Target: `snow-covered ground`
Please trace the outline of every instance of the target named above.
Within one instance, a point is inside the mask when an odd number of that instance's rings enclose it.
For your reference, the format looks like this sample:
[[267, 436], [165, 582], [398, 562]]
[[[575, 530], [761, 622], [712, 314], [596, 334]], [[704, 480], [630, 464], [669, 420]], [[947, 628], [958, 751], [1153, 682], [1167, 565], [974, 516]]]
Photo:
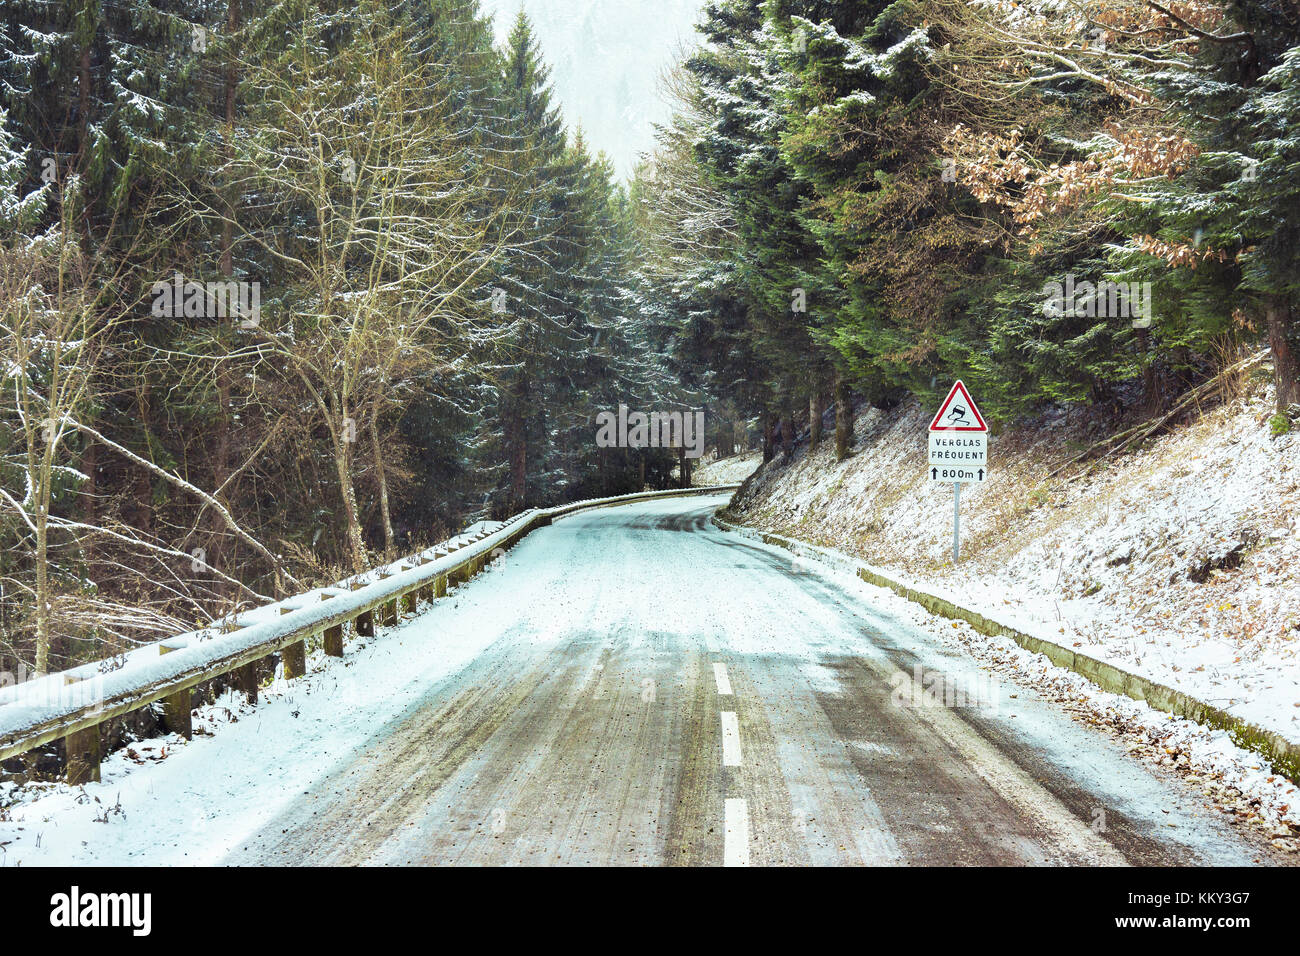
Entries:
[[240, 839], [270, 819], [343, 756], [363, 743], [441, 680], [457, 671], [495, 640], [517, 613], [511, 602], [480, 602], [471, 614], [458, 613], [458, 591], [479, 586], [495, 572], [491, 565], [482, 577], [452, 592], [436, 613], [423, 615], [395, 628], [380, 629], [376, 638], [347, 641], [344, 659], [332, 660], [317, 648], [309, 658], [307, 677], [287, 683], [280, 677], [261, 690], [259, 703], [250, 709], [237, 691], [195, 711], [193, 741], [176, 736], [145, 740], [105, 757], [99, 783], [74, 788], [61, 783], [29, 784], [20, 793], [15, 784], [0, 784], [0, 865], [203, 865], [219, 862]]
[[1048, 477], [1054, 469], [1100, 437], [1101, 424], [1078, 413], [1059, 413], [990, 438], [990, 480], [962, 489], [962, 560], [954, 567], [951, 554], [953, 496], [951, 486], [931, 484], [926, 471], [928, 413], [914, 403], [886, 413], [872, 408], [858, 418], [854, 455], [837, 465], [830, 441], [809, 455], [799, 446], [792, 464], [779, 457], [751, 481], [733, 514], [746, 524], [853, 554], [868, 564], [1045, 638], [1189, 693], [1300, 742], [1300, 484], [1300, 444], [1295, 433], [1273, 438], [1268, 423], [1273, 404], [1268, 389], [1258, 386], [1248, 395], [1082, 477]]
[[[495, 655], [502, 667], [530, 657], [558, 698], [543, 698], [540, 684], [521, 699], [560, 715], [550, 737], [525, 734], [540, 717], [517, 700], [508, 725], [467, 751], [458, 777], [433, 804], [479, 821], [530, 778], [517, 761], [480, 775], [481, 763], [513, 745], [537, 761], [562, 744], [586, 741], [560, 707], [584, 705], [601, 718], [591, 726], [622, 728], [600, 742], [630, 750], [600, 750], [583, 765], [593, 781], [605, 780], [605, 765], [641, 765], [655, 784], [665, 755], [626, 730], [627, 695], [644, 701], [644, 666], [663, 667], [654, 714], [693, 713], [692, 698], [673, 689], [700, 650], [730, 662], [737, 693], [771, 724], [763, 734], [748, 725], [752, 771], [815, 802], [827, 794], [807, 783], [813, 766], [850, 767], [844, 756], [851, 748], [886, 744], [855, 722], [823, 739], [812, 731], [834, 727], [819, 709], [892, 707], [851, 692], [830, 664], [853, 660], [889, 673], [895, 651], [929, 672], [990, 695], [976, 706], [979, 721], [1001, 745], [1022, 746], [1098, 797], [1098, 804], [1188, 847], [1223, 848], [1222, 826], [1206, 824], [1201, 791], [1233, 821], [1248, 821], [1282, 849], [1295, 849], [1295, 786], [1268, 773], [1222, 735], [1100, 691], [1005, 640], [986, 638], [833, 568], [786, 573], [787, 552], [764, 546], [736, 547], [735, 536], [710, 529], [705, 518], [724, 496], [650, 502], [578, 515], [529, 537], [487, 571], [419, 617], [370, 639], [349, 642], [341, 662], [312, 655], [307, 678], [266, 688], [255, 710], [231, 696], [199, 710], [194, 740], [167, 738], [140, 742], [106, 759], [101, 783], [0, 788], [0, 864], [207, 864], [240, 860], [254, 835], [274, 839], [287, 815], [310, 829], [312, 812], [342, 814], [364, 795], [337, 788], [339, 766], [366, 766], [413, 709], [460, 681], [509, 698], [510, 680], [474, 668]], [[1131, 766], [1124, 752], [1060, 716], [1057, 705], [1124, 738], [1128, 750], [1177, 771], [1196, 791]], [[620, 787], [579, 786], [592, 801], [579, 829], [590, 831], [596, 806], [605, 819]], [[613, 684], [584, 689], [552, 677], [565, 661], [576, 674], [621, 673]], [[944, 795], [887, 806], [900, 832]], [[584, 778], [563, 760], [539, 785], [548, 788]], [[968, 743], [986, 741], [955, 717], [931, 716]], [[850, 775], [834, 778], [858, 801], [872, 800]], [[761, 761], [758, 744], [768, 732], [782, 744]], [[482, 802], [463, 806], [470, 782], [485, 789]], [[1054, 800], [1025, 777], [1026, 799]], [[934, 752], [935, 763], [953, 759], [950, 743]], [[667, 737], [683, 747], [696, 737], [675, 732]], [[830, 811], [814, 813], [817, 827], [832, 824]], [[882, 832], [879, 816], [873, 816], [862, 832]], [[700, 798], [720, 804], [716, 790], [705, 787]], [[755, 806], [755, 814], [782, 814], [780, 807]], [[969, 769], [954, 778], [979, 787]], [[547, 814], [524, 817], [547, 829]], [[1087, 829], [1086, 820], [1069, 822], [1072, 832]], [[690, 749], [674, 759], [702, 758]]]
[[726, 458], [707, 460], [691, 471], [692, 485], [703, 487], [743, 482], [747, 478], [761, 465], [761, 451], [750, 451]]

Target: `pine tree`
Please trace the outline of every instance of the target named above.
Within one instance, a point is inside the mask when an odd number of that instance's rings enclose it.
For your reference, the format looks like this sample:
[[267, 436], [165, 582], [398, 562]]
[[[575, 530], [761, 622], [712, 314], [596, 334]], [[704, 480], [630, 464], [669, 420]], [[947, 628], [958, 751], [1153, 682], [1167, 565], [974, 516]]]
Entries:
[[761, 366], [765, 416], [781, 418], [786, 449], [791, 447], [796, 406], [806, 407], [810, 396], [822, 393], [830, 386], [827, 353], [812, 340], [808, 315], [831, 310], [830, 288], [822, 279], [816, 242], [801, 214], [811, 194], [798, 178], [780, 148], [788, 119], [782, 109], [791, 82], [763, 16], [763, 4], [749, 0], [730, 0], [709, 7], [700, 29], [708, 42], [686, 65], [699, 81], [703, 108], [711, 114], [711, 123], [697, 144], [697, 154], [712, 181], [727, 193], [733, 204], [739, 242], [734, 261], [750, 346]]

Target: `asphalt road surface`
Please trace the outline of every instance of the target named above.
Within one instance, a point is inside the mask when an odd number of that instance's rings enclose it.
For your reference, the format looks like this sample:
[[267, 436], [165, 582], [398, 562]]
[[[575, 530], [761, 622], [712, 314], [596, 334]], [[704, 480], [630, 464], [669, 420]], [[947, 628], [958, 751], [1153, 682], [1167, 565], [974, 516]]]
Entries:
[[[1263, 843], [1219, 820], [1190, 787], [1127, 756], [1118, 742], [1071, 719], [1029, 688], [992, 680], [963, 655], [872, 604], [863, 588], [801, 568], [789, 556], [711, 527], [708, 518], [722, 498], [686, 498], [580, 512], [526, 538], [502, 562], [459, 592], [461, 602], [510, 611], [491, 645], [344, 759], [226, 859], [237, 864], [537, 864], [720, 865], [813, 864], [1238, 864], [1267, 860]], [[931, 686], [935, 676], [970, 692], [954, 706], [925, 705], [915, 682]]]

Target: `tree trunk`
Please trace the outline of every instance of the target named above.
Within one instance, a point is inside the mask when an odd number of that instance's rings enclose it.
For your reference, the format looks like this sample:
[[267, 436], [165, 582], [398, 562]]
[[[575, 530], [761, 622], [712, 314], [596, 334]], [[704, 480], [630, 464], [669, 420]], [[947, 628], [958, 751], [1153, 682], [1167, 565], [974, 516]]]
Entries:
[[821, 438], [822, 424], [822, 419], [824, 408], [824, 398], [820, 388], [815, 388], [810, 398], [809, 410], [810, 418], [810, 432], [809, 441], [810, 451], [817, 445]]
[[511, 476], [511, 496], [513, 503], [513, 510], [517, 512], [526, 508], [527, 490], [526, 480], [527, 470], [527, 446], [522, 426], [518, 429], [520, 433], [511, 452], [510, 470]]
[[[143, 468], [136, 468], [134, 478], [134, 500], [131, 505], [132, 527], [149, 534], [152, 530], [154, 514], [152, 505], [153, 491], [152, 475]], [[136, 396], [137, 414], [144, 438], [144, 450], [140, 457], [152, 462], [153, 456], [149, 440], [151, 429], [151, 387], [148, 382], [142, 382], [137, 386]]]
[[334, 439], [334, 455], [342, 503], [344, 508], [345, 528], [348, 550], [354, 573], [364, 572], [367, 566], [364, 542], [359, 523], [355, 489], [351, 473], [351, 456], [348, 439], [347, 416], [340, 418]]
[[1269, 295], [1265, 302], [1269, 343], [1273, 358], [1277, 412], [1283, 414], [1290, 405], [1300, 403], [1300, 366], [1297, 361], [1296, 347], [1292, 337], [1292, 312], [1289, 300], [1282, 295]]
[[395, 555], [394, 535], [391, 521], [389, 497], [381, 445], [378, 434], [376, 413], [371, 416], [369, 428], [372, 449], [377, 475], [382, 522], [384, 537], [385, 555], [390, 561]]
[[774, 422], [773, 417], [769, 411], [765, 409], [762, 414], [763, 443], [762, 452], [763, 462], [766, 463], [772, 460], [774, 453], [775, 444], [774, 439]]
[[[78, 63], [78, 146], [77, 167], [79, 172], [84, 172], [88, 158], [88, 133], [90, 102], [91, 64], [91, 46], [89, 40], [86, 46], [81, 50]], [[91, 248], [91, 217], [92, 203], [87, 203], [83, 206], [80, 240], [83, 246], [83, 250], [89, 252]]]
[[1159, 407], [1160, 398], [1155, 367], [1151, 359], [1151, 347], [1149, 330], [1145, 328], [1138, 328], [1137, 333], [1138, 346], [1143, 358], [1143, 367], [1142, 372], [1144, 403], [1149, 413], [1154, 413]]
[[[230, 412], [232, 388], [228, 366], [223, 362], [217, 366], [218, 415], [213, 467], [213, 495], [217, 495], [231, 473], [231, 429]], [[224, 75], [225, 128], [223, 132], [223, 156], [228, 167], [233, 157], [233, 144], [238, 78], [232, 50]], [[228, 280], [233, 277], [233, 236], [232, 221], [236, 212], [229, 194], [229, 184], [223, 184], [222, 193], [225, 207], [219, 243], [219, 268], [222, 276]], [[211, 567], [222, 567], [224, 562], [224, 524], [219, 514], [213, 510], [208, 562]], [[241, 0], [229, 0], [227, 27], [231, 38], [239, 30], [241, 23]], [[228, 586], [222, 581], [218, 586], [222, 593], [228, 593]]]
[[[49, 520], [52, 498], [52, 482], [57, 434], [46, 433], [44, 424], [29, 422], [27, 428], [27, 459], [28, 479], [34, 491], [32, 520], [35, 534], [35, 575], [36, 631], [35, 668], [38, 675], [49, 673], [53, 641], [51, 586], [49, 571]], [[38, 434], [45, 438], [37, 453]]]
[[510, 505], [512, 514], [525, 508], [527, 465], [527, 433], [523, 410], [527, 405], [528, 386], [525, 380], [514, 387], [509, 398], [503, 424], [507, 449], [510, 479]]
[[836, 461], [843, 461], [848, 457], [853, 441], [854, 424], [852, 406], [848, 387], [844, 381], [842, 373], [837, 372], [835, 380], [836, 428], [835, 440], [836, 444]]
[[[225, 114], [224, 153], [226, 164], [230, 163], [232, 156], [238, 77], [233, 57], [225, 69]], [[220, 245], [220, 268], [223, 275], [228, 278], [233, 274], [233, 246], [232, 223], [235, 213], [235, 209], [227, 188], [223, 190], [225, 205], [225, 216], [222, 226]], [[241, 23], [241, 0], [229, 0], [227, 31], [232, 37], [239, 30]]]
[[38, 675], [49, 673], [52, 644], [51, 603], [48, 564], [48, 533], [49, 495], [47, 482], [43, 481], [37, 499], [37, 505], [33, 520], [36, 527], [36, 639], [35, 670]]
[[[230, 376], [223, 362], [216, 368], [218, 400], [219, 407], [216, 422], [217, 433], [213, 454], [213, 496], [230, 500], [230, 496], [221, 490], [231, 473], [230, 456], [230, 443], [231, 425], [229, 415], [231, 396]], [[224, 566], [225, 524], [219, 513], [214, 508], [211, 512], [207, 562], [211, 568], [220, 568]], [[217, 587], [223, 594], [228, 593], [228, 585], [221, 581]]]
[[[86, 478], [80, 489], [80, 499], [83, 523], [91, 527], [96, 526], [97, 516], [97, 479], [98, 463], [97, 446], [94, 440], [87, 436], [83, 436], [85, 443], [82, 454], [81, 469]], [[94, 535], [88, 535], [83, 540], [81, 546], [83, 560], [89, 565], [93, 558]]]

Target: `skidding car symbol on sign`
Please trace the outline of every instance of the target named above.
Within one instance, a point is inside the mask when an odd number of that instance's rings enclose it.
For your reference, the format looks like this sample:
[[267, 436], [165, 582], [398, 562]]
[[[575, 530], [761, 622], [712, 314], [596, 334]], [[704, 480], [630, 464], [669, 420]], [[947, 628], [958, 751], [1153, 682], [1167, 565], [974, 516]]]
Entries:
[[929, 426], [930, 432], [951, 430], [987, 433], [988, 427], [969, 393], [962, 382], [958, 380], [954, 385]]

